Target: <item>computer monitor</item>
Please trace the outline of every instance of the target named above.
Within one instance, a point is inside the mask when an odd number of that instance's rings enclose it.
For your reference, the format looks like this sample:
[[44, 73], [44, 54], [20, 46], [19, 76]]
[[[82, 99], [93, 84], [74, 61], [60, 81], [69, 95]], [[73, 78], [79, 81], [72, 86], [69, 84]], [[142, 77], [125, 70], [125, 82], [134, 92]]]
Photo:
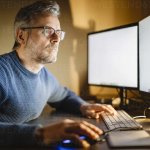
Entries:
[[150, 17], [148, 17], [144, 19], [139, 22], [139, 90], [147, 93], [150, 93]]
[[105, 86], [109, 87], [128, 88], [138, 88], [138, 24], [131, 24], [133, 25], [128, 25], [109, 29], [97, 32], [91, 33], [88, 34], [88, 84], [91, 85]]
[[138, 32], [138, 27], [137, 25], [134, 25], [130, 26], [125, 26], [102, 31], [88, 34], [88, 83], [91, 85], [102, 85], [109, 86], [122, 87], [126, 87], [137, 88], [138, 86], [138, 49], [138, 36], [137, 38]]

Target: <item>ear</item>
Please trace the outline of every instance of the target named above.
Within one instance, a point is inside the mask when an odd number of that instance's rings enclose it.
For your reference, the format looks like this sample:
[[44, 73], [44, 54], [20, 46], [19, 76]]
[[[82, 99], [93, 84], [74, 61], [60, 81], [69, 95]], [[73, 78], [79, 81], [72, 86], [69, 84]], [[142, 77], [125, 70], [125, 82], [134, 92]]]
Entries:
[[19, 29], [16, 31], [16, 34], [17, 42], [21, 44], [19, 45], [25, 45], [26, 44], [27, 34], [28, 34], [25, 30]]

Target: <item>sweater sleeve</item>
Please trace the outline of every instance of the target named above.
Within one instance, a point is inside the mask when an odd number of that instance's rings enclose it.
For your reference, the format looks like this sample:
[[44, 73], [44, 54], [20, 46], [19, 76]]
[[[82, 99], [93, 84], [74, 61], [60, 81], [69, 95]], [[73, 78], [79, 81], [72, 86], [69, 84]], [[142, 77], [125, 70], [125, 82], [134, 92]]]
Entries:
[[78, 113], [79, 115], [80, 111], [80, 106], [85, 103], [86, 103], [83, 99], [78, 96], [73, 92], [67, 88], [60, 85], [60, 84], [57, 79], [53, 76], [49, 76], [51, 77], [51, 85], [53, 85], [52, 90], [53, 88], [52, 93], [48, 101], [46, 102], [50, 105], [60, 111], [63, 111], [71, 113]]
[[7, 75], [6, 74], [4, 69], [0, 64], [0, 69], [1, 67], [0, 72], [0, 105], [7, 99], [8, 89]]
[[57, 110], [71, 113], [79, 114], [81, 113], [80, 111], [80, 107], [82, 104], [86, 104], [87, 102], [85, 101], [74, 93], [74, 92], [71, 91], [66, 88], [65, 89], [67, 94], [65, 98], [63, 100], [56, 102], [50, 103], [49, 101], [48, 104], [50, 104], [53, 108], [54, 106]]
[[34, 125], [20, 124], [14, 124], [4, 123], [0, 123], [0, 146], [36, 146], [39, 144], [36, 141], [35, 137], [34, 136], [35, 129], [39, 126], [38, 125]]

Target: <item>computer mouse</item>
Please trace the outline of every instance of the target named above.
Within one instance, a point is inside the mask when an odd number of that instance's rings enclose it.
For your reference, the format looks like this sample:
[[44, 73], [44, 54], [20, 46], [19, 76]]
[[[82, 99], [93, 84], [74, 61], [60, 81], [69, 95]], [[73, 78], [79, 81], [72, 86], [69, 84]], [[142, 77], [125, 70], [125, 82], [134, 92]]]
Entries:
[[[80, 146], [76, 144], [72, 141], [68, 139], [61, 141], [59, 145], [59, 148], [73, 149], [74, 148], [80, 148]], [[86, 136], [82, 135], [81, 134], [80, 139], [85, 140], [91, 145], [96, 144], [98, 142], [99, 142], [103, 141], [103, 137], [101, 136], [98, 138], [94, 140]]]
[[62, 141], [58, 144], [58, 148], [56, 149], [62, 150], [60, 149], [64, 149], [64, 148], [69, 150], [70, 149], [80, 148], [80, 146], [76, 144], [72, 141], [68, 139]]
[[[59, 149], [65, 148], [66, 149], [80, 148], [80, 146], [75, 143], [71, 140], [70, 139], [66, 139], [62, 141], [59, 143]], [[85, 140], [86, 140], [86, 136], [82, 136], [81, 134], [80, 139]]]

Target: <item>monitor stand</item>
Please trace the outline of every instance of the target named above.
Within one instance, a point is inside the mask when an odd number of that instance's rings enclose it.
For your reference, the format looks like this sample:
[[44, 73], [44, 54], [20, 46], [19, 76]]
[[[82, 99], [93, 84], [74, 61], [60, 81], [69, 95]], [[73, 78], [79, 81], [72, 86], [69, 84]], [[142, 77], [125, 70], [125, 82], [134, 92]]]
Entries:
[[126, 88], [122, 87], [120, 87], [120, 93], [119, 91], [120, 101], [120, 109], [125, 109], [127, 105], [127, 92]]

